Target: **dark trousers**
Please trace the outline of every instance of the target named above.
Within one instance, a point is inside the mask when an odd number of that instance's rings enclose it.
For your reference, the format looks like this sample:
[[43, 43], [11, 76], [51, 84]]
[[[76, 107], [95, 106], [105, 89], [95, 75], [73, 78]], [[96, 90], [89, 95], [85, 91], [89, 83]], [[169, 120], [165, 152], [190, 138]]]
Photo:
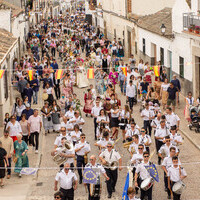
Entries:
[[152, 192], [153, 186], [150, 188], [146, 191], [145, 191], [141, 189], [141, 197], [140, 195], [141, 200], [144, 200], [146, 195], [148, 198], [148, 200], [152, 200]]
[[84, 156], [81, 156], [77, 155], [77, 164], [78, 170], [79, 178], [82, 182], [83, 177], [82, 174], [82, 168], [80, 167], [85, 167]]
[[52, 48], [51, 51], [52, 56], [55, 57], [55, 48]]
[[54, 89], [57, 100], [60, 99], [60, 89], [59, 85], [55, 85]]
[[88, 194], [88, 200], [100, 200], [100, 196], [98, 197], [94, 197], [90, 195], [90, 184], [87, 184]]
[[60, 199], [63, 200], [74, 200], [74, 189], [73, 188], [71, 189], [66, 190], [62, 188], [60, 188], [60, 190], [63, 194], [62, 198]]
[[[156, 146], [157, 154], [159, 150], [164, 143], [162, 141], [156, 140], [155, 140], [156, 142]], [[161, 157], [158, 156], [158, 161], [160, 164], [161, 161]]]
[[[150, 124], [151, 124], [151, 122], [149, 119], [148, 121], [144, 120], [144, 127], [146, 131], [147, 134], [151, 136], [151, 134], [152, 128]], [[147, 129], [148, 129], [148, 130], [147, 131]]]
[[134, 108], [133, 107], [134, 101], [134, 97], [128, 97], [129, 105], [130, 109]]
[[112, 195], [112, 190], [115, 189], [116, 183], [117, 183], [118, 173], [118, 169], [114, 170], [106, 169], [105, 168], [107, 176], [110, 178], [107, 182], [106, 180], [108, 194]]
[[36, 150], [38, 150], [39, 142], [39, 133], [38, 132], [34, 132], [32, 133], [31, 134], [31, 143], [33, 146], [34, 148], [36, 145]]
[[97, 121], [97, 118], [94, 118], [94, 126], [95, 140], [97, 139], [96, 133], [97, 135], [97, 127], [98, 125], [96, 121]]
[[[180, 200], [181, 195], [179, 194], [175, 194], [177, 193], [172, 192], [173, 194], [173, 200]], [[173, 185], [177, 182], [171, 182], [171, 188], [172, 190]]]
[[168, 178], [166, 174], [165, 173], [164, 171], [164, 183], [165, 187], [167, 190], [168, 196], [171, 196], [171, 193], [168, 187]]
[[126, 93], [126, 85], [123, 83], [125, 82], [120, 80], [120, 85], [121, 93]]
[[7, 175], [11, 175], [11, 158], [8, 158], [9, 167], [8, 165], [7, 167]]
[[26, 142], [27, 146], [28, 144], [29, 136], [27, 135], [25, 136], [24, 134], [22, 137], [22, 140]]

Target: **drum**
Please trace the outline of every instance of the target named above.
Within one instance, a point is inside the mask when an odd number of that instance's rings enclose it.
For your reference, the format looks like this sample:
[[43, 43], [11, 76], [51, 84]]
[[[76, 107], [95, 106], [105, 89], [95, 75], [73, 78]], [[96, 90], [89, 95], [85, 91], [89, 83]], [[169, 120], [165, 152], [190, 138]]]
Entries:
[[48, 94], [47, 93], [43, 93], [42, 96], [42, 98], [44, 101], [48, 99]]
[[178, 181], [180, 182], [177, 182], [173, 185], [172, 190], [173, 192], [177, 194], [181, 194], [186, 187], [186, 186], [182, 181]]
[[141, 189], [145, 191], [146, 191], [150, 188], [152, 187], [154, 180], [153, 178], [148, 178], [144, 180], [143, 180], [141, 184]]
[[97, 179], [97, 183], [95, 184], [90, 184], [90, 196], [95, 197], [100, 197], [101, 191], [101, 185], [100, 178], [98, 175]]

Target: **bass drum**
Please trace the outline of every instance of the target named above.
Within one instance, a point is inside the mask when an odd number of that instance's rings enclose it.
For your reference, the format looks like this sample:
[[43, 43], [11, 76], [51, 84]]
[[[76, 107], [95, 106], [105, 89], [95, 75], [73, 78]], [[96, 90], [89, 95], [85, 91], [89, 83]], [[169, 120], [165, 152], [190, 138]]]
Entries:
[[90, 196], [95, 197], [100, 197], [101, 191], [101, 185], [100, 178], [98, 175], [97, 179], [97, 183], [95, 184], [90, 184]]
[[181, 194], [186, 187], [186, 186], [182, 181], [178, 181], [180, 182], [175, 183], [172, 188], [172, 191], [177, 194]]
[[152, 178], [148, 178], [144, 180], [143, 180], [141, 184], [141, 189], [145, 191], [146, 191], [153, 186], [154, 179]]

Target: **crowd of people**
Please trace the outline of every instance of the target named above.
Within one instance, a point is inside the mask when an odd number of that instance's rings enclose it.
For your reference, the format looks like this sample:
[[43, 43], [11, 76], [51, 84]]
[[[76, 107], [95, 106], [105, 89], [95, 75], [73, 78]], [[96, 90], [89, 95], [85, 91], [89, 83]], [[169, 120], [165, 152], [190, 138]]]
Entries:
[[[158, 165], [162, 166], [164, 173], [165, 190], [169, 199], [179, 200], [181, 195], [172, 190], [173, 186], [184, 179], [187, 175], [181, 164], [179, 156], [179, 147], [183, 142], [181, 134], [179, 133], [180, 119], [174, 109], [179, 106], [179, 94], [182, 88], [179, 81], [174, 74], [170, 83], [166, 69], [158, 63], [159, 76], [155, 77], [152, 66], [147, 62], [144, 64], [143, 60], [137, 61], [132, 54], [127, 64], [123, 59], [124, 51], [122, 42], [115, 39], [111, 41], [106, 38], [102, 32], [86, 22], [84, 10], [82, 8], [70, 13], [62, 14], [57, 18], [42, 21], [29, 30], [27, 44], [28, 54], [22, 57], [19, 62], [15, 61], [14, 72], [18, 91], [21, 96], [17, 98], [10, 115], [6, 113], [4, 121], [5, 125], [3, 137], [0, 138], [0, 167], [5, 167], [6, 169], [0, 168], [1, 187], [5, 186], [3, 180], [7, 169], [7, 179], [11, 178], [11, 171], [12, 159], [15, 164], [15, 171], [21, 177], [21, 170], [29, 165], [27, 152], [31, 145], [37, 154], [39, 149], [39, 137], [43, 128], [47, 137], [49, 132], [59, 133], [55, 140], [52, 156], [60, 167], [60, 171], [56, 174], [54, 190], [58, 190], [58, 182], [61, 188], [54, 194], [55, 199], [74, 200], [74, 193], [83, 181], [83, 168], [93, 169], [100, 180], [100, 173], [105, 177], [107, 186], [108, 198], [111, 198], [117, 184], [118, 172], [123, 169], [123, 161], [119, 151], [115, 151], [115, 145], [118, 140], [118, 135], [122, 134], [123, 144], [128, 150], [126, 157], [130, 156], [130, 165], [132, 169], [134, 184], [128, 188], [128, 195], [130, 200], [135, 200], [140, 188], [140, 199], [144, 200], [146, 195], [148, 200], [152, 200], [153, 185], [146, 190], [141, 187], [142, 182], [151, 177], [145, 167], [151, 165], [150, 158], [150, 150], [156, 149], [158, 157]], [[92, 147], [87, 141], [88, 135], [84, 131], [85, 117], [90, 117], [94, 124], [94, 137], [95, 143]], [[89, 200], [100, 200], [99, 182], [92, 187], [96, 188], [91, 191], [90, 184], [87, 184]], [[141, 103], [141, 117], [144, 125], [140, 128], [137, 123], [138, 115], [134, 110], [134, 104]], [[200, 101], [193, 98], [191, 92], [186, 99], [187, 108]], [[74, 92], [74, 87], [87, 89], [83, 96], [77, 96]], [[88, 69], [92, 69], [94, 76], [94, 84], [87, 78]], [[44, 103], [41, 109], [32, 109], [33, 105], [38, 105], [41, 98], [40, 89]], [[91, 155], [88, 162], [88, 155], [95, 146], [99, 149], [99, 155]], [[62, 69], [62, 76], [58, 79], [57, 74], [58, 69]], [[33, 78], [30, 78], [29, 70], [32, 70]], [[81, 100], [85, 100], [82, 112]], [[119, 85], [121, 94], [116, 94]], [[123, 105], [122, 97], [126, 99], [126, 103]], [[76, 173], [76, 168], [78, 173], [78, 179]], [[155, 146], [152, 144], [155, 139]]]

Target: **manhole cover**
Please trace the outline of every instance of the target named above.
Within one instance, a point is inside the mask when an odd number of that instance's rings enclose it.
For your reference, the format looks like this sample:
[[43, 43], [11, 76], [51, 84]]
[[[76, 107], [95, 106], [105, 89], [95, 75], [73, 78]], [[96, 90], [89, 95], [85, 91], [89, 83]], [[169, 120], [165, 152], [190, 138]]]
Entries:
[[37, 184], [36, 182], [36, 186], [42, 186], [44, 184], [42, 182], [38, 182]]

